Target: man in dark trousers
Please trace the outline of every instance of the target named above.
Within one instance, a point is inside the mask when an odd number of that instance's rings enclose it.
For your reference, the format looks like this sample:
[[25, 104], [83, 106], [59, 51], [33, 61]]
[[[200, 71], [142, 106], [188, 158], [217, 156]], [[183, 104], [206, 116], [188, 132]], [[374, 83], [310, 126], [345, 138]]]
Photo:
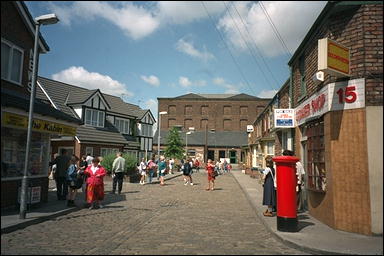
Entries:
[[67, 155], [67, 150], [63, 148], [62, 153], [62, 154], [57, 157], [51, 162], [50, 161], [50, 166], [56, 164], [55, 180], [56, 182], [57, 192], [57, 196], [58, 200], [66, 200], [67, 194], [68, 194], [67, 173], [68, 168], [70, 164], [70, 161], [71, 157]]

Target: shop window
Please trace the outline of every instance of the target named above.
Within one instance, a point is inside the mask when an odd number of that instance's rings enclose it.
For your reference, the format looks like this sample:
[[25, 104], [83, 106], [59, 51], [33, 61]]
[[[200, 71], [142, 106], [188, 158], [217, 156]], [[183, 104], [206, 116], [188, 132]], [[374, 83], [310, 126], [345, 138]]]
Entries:
[[[22, 178], [24, 171], [25, 154], [27, 135], [27, 131], [23, 130], [4, 128], [1, 129], [1, 145], [2, 149], [1, 156], [2, 161], [1, 172], [1, 178]], [[48, 162], [49, 152], [48, 148], [49, 140], [49, 135], [42, 133], [32, 132], [29, 166], [28, 171], [28, 175], [37, 176], [41, 176], [48, 175]]]
[[226, 156], [225, 155], [225, 151], [224, 150], [220, 150], [219, 153], [219, 158], [225, 158]]
[[20, 85], [21, 83], [22, 74], [23, 56], [23, 50], [9, 42], [2, 39], [1, 44], [1, 78], [15, 83]]
[[306, 130], [307, 140], [307, 173], [308, 177], [307, 188], [312, 191], [325, 192], [326, 190], [326, 180], [325, 159], [324, 155], [325, 151], [324, 142], [324, 124], [323, 120], [307, 125], [307, 132]]
[[90, 154], [88, 155], [93, 156], [93, 147], [86, 147], [86, 155]]

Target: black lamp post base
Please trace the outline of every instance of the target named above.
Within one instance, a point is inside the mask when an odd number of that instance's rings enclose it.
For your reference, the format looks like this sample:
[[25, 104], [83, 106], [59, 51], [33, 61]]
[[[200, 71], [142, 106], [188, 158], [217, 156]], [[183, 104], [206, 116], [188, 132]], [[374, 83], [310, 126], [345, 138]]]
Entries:
[[281, 217], [277, 216], [277, 230], [284, 232], [297, 232], [298, 230], [298, 222], [297, 218], [289, 218]]

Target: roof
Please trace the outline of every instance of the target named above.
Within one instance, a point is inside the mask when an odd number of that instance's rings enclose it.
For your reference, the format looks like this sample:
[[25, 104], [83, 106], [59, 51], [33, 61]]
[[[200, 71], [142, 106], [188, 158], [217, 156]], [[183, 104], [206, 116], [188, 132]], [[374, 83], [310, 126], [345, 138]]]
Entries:
[[100, 128], [88, 126], [81, 126], [77, 128], [77, 133], [76, 135], [80, 142], [91, 141], [91, 142], [111, 144], [120, 144], [125, 145], [127, 144], [133, 146], [139, 146], [139, 143], [136, 141], [127, 139], [124, 135], [117, 131], [112, 131], [104, 128]]
[[[34, 108], [33, 112], [42, 115], [51, 117], [69, 122], [77, 124], [82, 124], [82, 121], [72, 116], [62, 112], [54, 108], [50, 105], [46, 103], [42, 100], [36, 98], [34, 102]], [[2, 88], [1, 91], [1, 106], [12, 107], [24, 110], [27, 112], [29, 112], [30, 99], [28, 95], [23, 95], [16, 92]]]
[[[110, 107], [109, 112], [111, 112], [125, 116], [132, 116], [130, 117], [141, 119], [148, 110], [142, 110], [139, 106], [125, 102], [120, 98], [116, 96], [110, 95], [103, 93], [99, 90], [91, 90], [61, 82], [38, 76], [38, 83], [42, 86], [49, 96], [54, 104], [62, 111], [75, 117], [77, 117], [68, 104], [81, 104], [83, 103], [98, 91]], [[39, 86], [37, 88], [36, 93], [36, 97], [42, 99], [49, 100]]]
[[[248, 136], [246, 131], [242, 132], [243, 131], [218, 131], [214, 132], [207, 132], [207, 143], [209, 147], [240, 147], [248, 143]], [[205, 131], [195, 131], [189, 135], [187, 140], [188, 145], [199, 146], [205, 146]], [[165, 131], [161, 130], [161, 140], [160, 144], [165, 144], [169, 131]], [[158, 132], [157, 130], [153, 138], [153, 144], [156, 145], [158, 144]], [[185, 137], [186, 135], [184, 131], [180, 133], [180, 137], [185, 145]]]
[[261, 98], [246, 94], [243, 93], [239, 94], [198, 94], [191, 93], [187, 94], [172, 98], [156, 98], [159, 99], [167, 99], [196, 100], [267, 100], [270, 98]]

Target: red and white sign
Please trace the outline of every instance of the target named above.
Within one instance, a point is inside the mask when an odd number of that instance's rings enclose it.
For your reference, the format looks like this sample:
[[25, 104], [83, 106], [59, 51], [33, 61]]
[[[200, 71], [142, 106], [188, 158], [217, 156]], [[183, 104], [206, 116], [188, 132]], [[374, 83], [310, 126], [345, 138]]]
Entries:
[[365, 79], [356, 79], [352, 80], [339, 82], [329, 84], [323, 87], [320, 91], [313, 95], [301, 104], [295, 109], [296, 117], [296, 124], [300, 125], [306, 122], [307, 119], [323, 115], [324, 114], [329, 111], [343, 110], [361, 108], [365, 107]]

